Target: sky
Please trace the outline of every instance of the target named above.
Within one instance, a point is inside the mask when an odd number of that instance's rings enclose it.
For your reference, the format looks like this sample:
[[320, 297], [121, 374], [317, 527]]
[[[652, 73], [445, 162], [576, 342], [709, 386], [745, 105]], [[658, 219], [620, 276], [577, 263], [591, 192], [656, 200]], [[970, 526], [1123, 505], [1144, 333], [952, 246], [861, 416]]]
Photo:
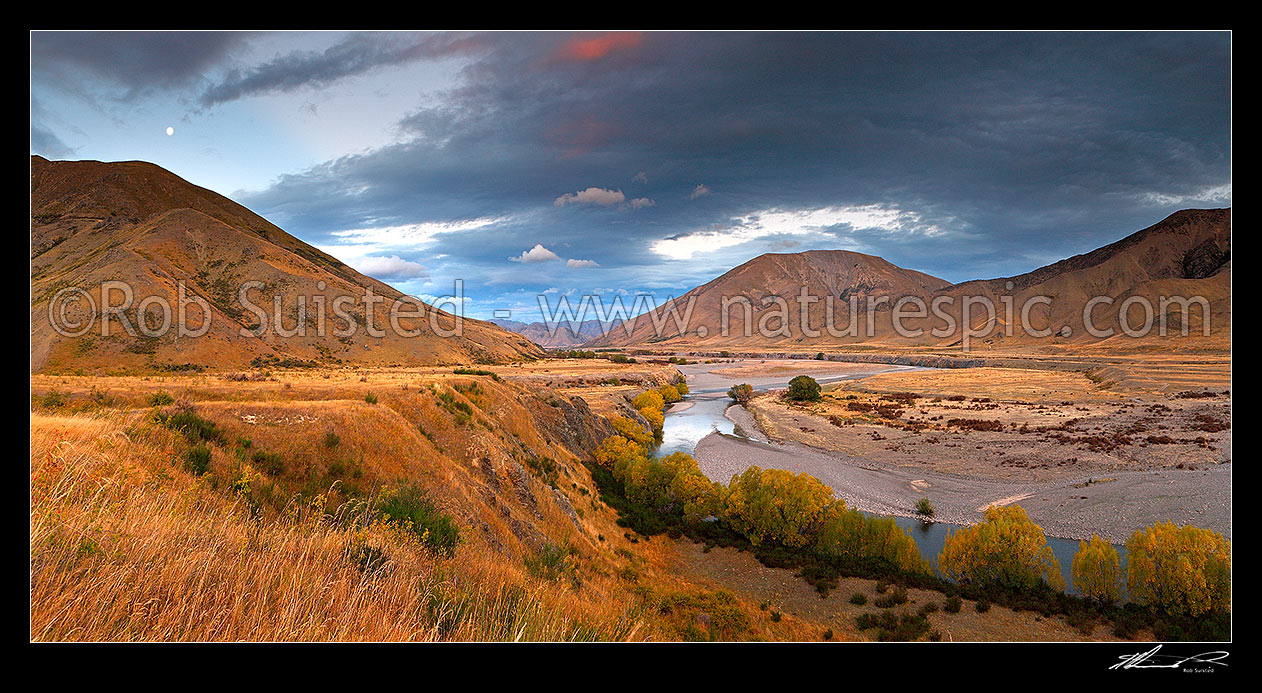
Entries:
[[561, 296], [621, 297], [629, 308], [638, 294], [661, 303], [764, 253], [837, 248], [867, 253], [953, 282], [1015, 275], [1117, 240], [1184, 208], [1231, 205], [1231, 36], [1228, 32], [1064, 33], [662, 33], [625, 31], [537, 33], [189, 32], [31, 33], [31, 152], [51, 159], [146, 160], [231, 198], [352, 266], [425, 300], [451, 294], [461, 281], [466, 316], [540, 320], [540, 295], [553, 307]]

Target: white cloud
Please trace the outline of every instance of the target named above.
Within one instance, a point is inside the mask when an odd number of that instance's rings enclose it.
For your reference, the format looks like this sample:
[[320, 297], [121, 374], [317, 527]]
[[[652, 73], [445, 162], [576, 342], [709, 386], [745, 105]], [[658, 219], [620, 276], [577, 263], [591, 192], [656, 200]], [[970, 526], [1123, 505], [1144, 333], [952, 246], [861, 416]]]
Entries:
[[1140, 195], [1144, 200], [1167, 206], [1180, 205], [1195, 202], [1206, 202], [1216, 204], [1223, 204], [1230, 203], [1232, 199], [1232, 184], [1228, 183], [1223, 185], [1207, 187], [1199, 191], [1185, 195], [1159, 193], [1151, 192]]
[[555, 199], [554, 206], [562, 207], [571, 204], [594, 204], [602, 206], [609, 206], [619, 204], [625, 201], [626, 197], [620, 190], [612, 190], [594, 187], [590, 187], [575, 193], [567, 193]]
[[698, 184], [694, 189], [690, 196], [690, 199], [695, 199], [709, 194], [711, 191], [709, 187], [703, 184]]
[[371, 255], [394, 251], [416, 250], [430, 246], [438, 235], [448, 233], [462, 233], [479, 230], [509, 221], [511, 217], [485, 217], [466, 220], [444, 221], [429, 221], [412, 224], [351, 229], [332, 232], [332, 236], [339, 240], [335, 244], [319, 245], [320, 249], [354, 266], [354, 258], [366, 259]]
[[632, 182], [647, 183], [648, 179], [646, 172], [641, 171], [632, 178]]
[[560, 258], [553, 251], [549, 250], [540, 244], [536, 244], [533, 248], [527, 251], [523, 251], [520, 256], [507, 258], [512, 262], [533, 263], [560, 260]]
[[633, 209], [638, 209], [650, 207], [655, 204], [654, 200], [647, 198], [636, 198], [627, 202], [627, 205]]
[[429, 274], [425, 267], [418, 263], [406, 260], [396, 256], [387, 257], [366, 257], [360, 258], [349, 264], [357, 270], [367, 275], [383, 280], [396, 279], [414, 279], [427, 278]]
[[710, 252], [767, 237], [787, 235], [796, 236], [816, 234], [833, 227], [843, 226], [853, 230], [874, 229], [889, 232], [915, 233], [926, 236], [933, 236], [942, 233], [938, 227], [922, 223], [918, 214], [878, 205], [838, 206], [800, 210], [769, 209], [734, 218], [727, 224], [707, 230], [678, 235], [653, 242], [650, 247], [653, 252], [672, 259], [688, 259], [699, 253]]
[[599, 267], [600, 265], [594, 261], [590, 260], [576, 259], [569, 259], [566, 263], [567, 267], [574, 268], [586, 268]]
[[463, 316], [467, 315], [470, 305], [475, 302], [472, 298], [461, 296], [441, 296], [426, 294], [422, 294], [414, 296], [429, 305], [450, 313], [455, 313]]

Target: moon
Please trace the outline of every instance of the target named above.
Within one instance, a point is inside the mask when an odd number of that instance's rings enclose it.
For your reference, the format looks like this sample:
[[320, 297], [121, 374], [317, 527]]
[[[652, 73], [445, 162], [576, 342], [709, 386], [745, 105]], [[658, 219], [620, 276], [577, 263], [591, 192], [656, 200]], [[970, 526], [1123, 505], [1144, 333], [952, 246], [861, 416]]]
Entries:
[[174, 128], [169, 126], [168, 126], [165, 131], [167, 136], [172, 136], [174, 133]]

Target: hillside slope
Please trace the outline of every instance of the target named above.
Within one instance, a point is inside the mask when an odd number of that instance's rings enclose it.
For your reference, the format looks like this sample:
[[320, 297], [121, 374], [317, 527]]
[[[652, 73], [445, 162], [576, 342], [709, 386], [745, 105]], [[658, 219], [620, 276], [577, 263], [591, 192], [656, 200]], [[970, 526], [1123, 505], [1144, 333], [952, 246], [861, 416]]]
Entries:
[[[149, 369], [238, 367], [253, 361], [421, 365], [426, 364], [497, 362], [537, 357], [542, 351], [528, 340], [485, 322], [464, 318], [461, 335], [440, 336], [455, 329], [455, 316], [416, 301], [399, 317], [400, 333], [390, 329], [389, 305], [404, 294], [305, 243], [223, 196], [193, 185], [155, 165], [142, 162], [49, 161], [35, 155], [31, 159], [31, 367], [33, 371], [103, 367]], [[98, 323], [83, 336], [64, 336], [51, 323], [62, 307], [57, 293], [72, 286], [84, 288], [100, 308], [102, 281], [124, 280], [134, 293], [131, 307], [123, 311], [135, 334], [128, 333], [119, 317], [111, 318], [108, 336]], [[181, 282], [189, 299], [200, 298], [210, 306], [210, 328], [203, 336], [179, 338], [172, 329], [160, 337], [147, 336], [140, 328], [136, 309], [147, 296], [160, 296], [176, 311]], [[246, 280], [262, 283], [245, 297], [268, 315], [266, 323], [240, 302], [238, 292]], [[69, 303], [65, 325], [76, 323], [89, 314], [85, 302]], [[151, 304], [146, 307], [151, 334], [164, 322], [160, 306]], [[189, 330], [200, 330], [202, 311], [192, 304], [187, 310]], [[369, 291], [385, 300], [371, 305], [373, 334], [368, 331], [369, 307], [364, 298]], [[346, 318], [337, 316], [332, 306], [341, 297]], [[111, 292], [111, 306], [124, 302], [123, 292]], [[241, 335], [241, 331], [264, 327], [261, 335]], [[424, 318], [403, 317], [422, 310]], [[321, 331], [320, 305], [325, 313]]]

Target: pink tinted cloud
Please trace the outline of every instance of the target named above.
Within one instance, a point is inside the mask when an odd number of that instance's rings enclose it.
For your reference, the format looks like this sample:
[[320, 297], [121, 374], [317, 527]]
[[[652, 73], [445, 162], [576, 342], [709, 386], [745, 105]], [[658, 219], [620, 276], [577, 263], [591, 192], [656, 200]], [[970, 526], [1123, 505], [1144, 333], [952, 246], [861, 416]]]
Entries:
[[576, 36], [567, 41], [557, 50], [555, 57], [560, 60], [577, 61], [590, 61], [602, 59], [613, 52], [637, 46], [641, 43], [643, 36], [642, 32], [614, 32], [595, 37], [585, 38]]

